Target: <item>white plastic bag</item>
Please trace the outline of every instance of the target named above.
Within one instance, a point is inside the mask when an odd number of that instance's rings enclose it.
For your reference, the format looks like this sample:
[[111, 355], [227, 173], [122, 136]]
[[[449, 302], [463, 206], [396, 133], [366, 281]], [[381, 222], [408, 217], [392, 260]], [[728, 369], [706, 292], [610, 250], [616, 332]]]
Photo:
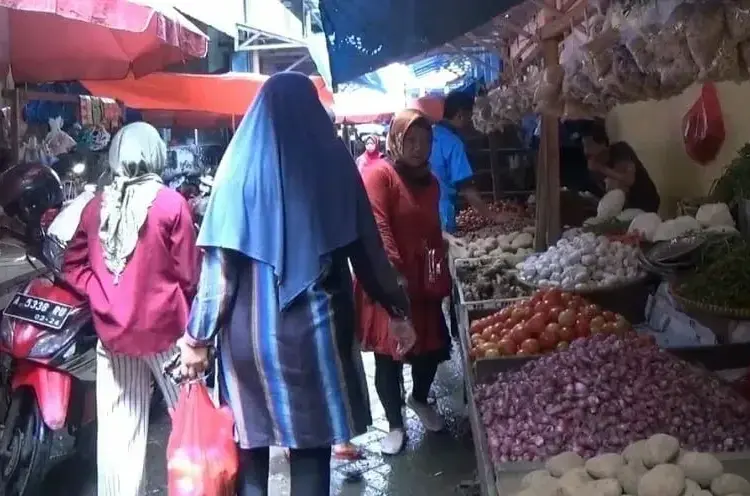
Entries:
[[626, 201], [626, 196], [624, 192], [618, 188], [607, 193], [599, 202], [597, 209], [597, 217], [601, 219], [610, 219], [615, 217], [622, 212], [624, 206]]
[[645, 213], [637, 216], [633, 219], [628, 229], [628, 233], [633, 233], [638, 232], [642, 234], [646, 240], [653, 241], [654, 235], [656, 231], [662, 223], [662, 221], [658, 214], [654, 213]]
[[76, 146], [76, 141], [66, 133], [62, 131], [63, 121], [62, 117], [57, 117], [48, 119], [50, 130], [44, 139], [44, 143], [52, 155], [57, 156], [69, 152], [72, 148]]
[[48, 234], [53, 235], [60, 241], [66, 245], [72, 238], [79, 224], [82, 212], [85, 206], [95, 197], [95, 193], [90, 191], [85, 191], [71, 201], [59, 212], [50, 225], [48, 229]]
[[638, 216], [645, 213], [643, 210], [635, 208], [630, 208], [624, 210], [616, 217], [618, 221], [625, 222], [630, 222]]
[[653, 237], [653, 241], [664, 241], [671, 240], [692, 232], [699, 231], [701, 228], [699, 223], [695, 218], [687, 216], [682, 216], [675, 219], [663, 222], [656, 230]]
[[695, 218], [703, 227], [722, 226], [726, 226], [735, 227], [735, 222], [727, 205], [723, 203], [716, 203], [714, 204], [705, 204], [701, 206], [696, 214]]

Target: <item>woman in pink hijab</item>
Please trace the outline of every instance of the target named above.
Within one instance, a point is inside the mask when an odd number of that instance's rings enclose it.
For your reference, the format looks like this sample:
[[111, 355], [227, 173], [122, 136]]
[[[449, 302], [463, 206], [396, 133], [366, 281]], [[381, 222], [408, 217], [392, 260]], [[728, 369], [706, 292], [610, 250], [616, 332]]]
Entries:
[[365, 152], [360, 155], [355, 161], [360, 172], [365, 168], [379, 161], [383, 156], [380, 150], [379, 144], [380, 140], [376, 135], [370, 135], [365, 140]]

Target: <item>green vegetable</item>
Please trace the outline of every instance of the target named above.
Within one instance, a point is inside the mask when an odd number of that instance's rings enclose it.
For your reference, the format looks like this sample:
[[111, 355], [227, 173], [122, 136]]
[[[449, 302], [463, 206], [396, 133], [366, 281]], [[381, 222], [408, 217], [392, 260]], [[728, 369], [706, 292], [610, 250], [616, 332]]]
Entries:
[[725, 203], [731, 208], [737, 205], [738, 201], [742, 199], [750, 199], [750, 143], [747, 143], [739, 150], [738, 155], [726, 168], [721, 177], [714, 181], [711, 189], [710, 196], [714, 201], [718, 202]]
[[678, 294], [693, 301], [735, 309], [750, 309], [750, 244], [738, 237], [726, 237], [710, 241], [701, 249], [700, 260], [694, 273], [685, 277], [677, 287]]

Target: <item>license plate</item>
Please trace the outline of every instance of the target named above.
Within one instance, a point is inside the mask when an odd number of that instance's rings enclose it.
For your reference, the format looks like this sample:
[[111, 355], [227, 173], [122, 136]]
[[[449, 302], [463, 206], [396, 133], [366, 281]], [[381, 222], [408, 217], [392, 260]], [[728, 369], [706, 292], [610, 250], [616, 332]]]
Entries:
[[6, 308], [4, 312], [6, 316], [22, 320], [55, 330], [61, 330], [67, 319], [73, 311], [74, 307], [44, 299], [19, 293], [17, 293]]

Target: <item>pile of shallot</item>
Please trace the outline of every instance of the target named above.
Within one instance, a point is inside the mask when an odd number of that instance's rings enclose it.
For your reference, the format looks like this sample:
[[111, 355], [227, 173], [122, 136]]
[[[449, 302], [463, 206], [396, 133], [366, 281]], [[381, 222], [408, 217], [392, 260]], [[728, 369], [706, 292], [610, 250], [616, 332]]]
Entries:
[[487, 432], [490, 449], [496, 463], [527, 460], [540, 460], [565, 451], [573, 451], [584, 457], [622, 450], [630, 443], [658, 433], [665, 433], [676, 437], [686, 449], [715, 452], [744, 450], [750, 448], [750, 403], [730, 387], [708, 372], [678, 359], [655, 345], [647, 338], [633, 333], [621, 338], [614, 335], [597, 335], [587, 340], [575, 340], [568, 350], [545, 356], [527, 364], [517, 371], [500, 374], [493, 383], [478, 386], [476, 393], [479, 413]]
[[511, 232], [518, 231], [533, 224], [534, 220], [534, 209], [520, 203], [508, 200], [501, 200], [488, 206], [493, 213], [504, 213], [508, 215], [508, 219], [500, 225], [494, 219], [490, 219], [483, 216], [470, 206], [460, 211], [456, 217], [457, 230], [459, 235], [464, 236], [484, 228], [491, 227], [495, 227], [492, 234], [506, 234]]

